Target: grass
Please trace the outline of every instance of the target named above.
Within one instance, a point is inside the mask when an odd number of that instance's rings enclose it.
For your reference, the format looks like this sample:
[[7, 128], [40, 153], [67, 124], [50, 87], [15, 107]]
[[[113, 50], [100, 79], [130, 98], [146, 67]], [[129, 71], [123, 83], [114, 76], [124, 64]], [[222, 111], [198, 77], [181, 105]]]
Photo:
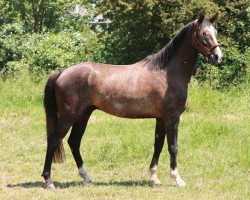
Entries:
[[169, 156], [165, 145], [160, 159], [158, 176], [162, 182], [162, 186], [154, 188], [148, 180], [148, 169], [153, 151], [155, 119], [133, 120], [117, 118], [98, 111], [92, 115], [83, 140], [81, 151], [84, 156], [90, 177], [95, 181], [94, 187], [87, 187], [83, 185], [77, 171], [74, 161], [67, 143], [68, 134], [64, 141], [67, 159], [63, 165], [52, 165], [52, 177], [58, 190], [49, 191], [42, 189], [43, 181], [41, 174], [44, 161], [46, 145], [45, 135], [45, 118], [42, 103], [43, 88], [45, 80], [38, 84], [32, 82], [28, 76], [24, 74], [16, 80], [0, 81], [0, 199], [126, 199], [249, 199], [250, 173], [249, 145], [250, 141], [250, 96], [249, 87], [240, 90], [235, 88], [227, 92], [214, 91], [207, 87], [201, 87], [193, 82], [190, 87], [188, 108], [182, 116], [179, 131], [179, 153], [178, 160], [180, 173], [188, 185], [184, 188], [178, 188], [169, 178]]

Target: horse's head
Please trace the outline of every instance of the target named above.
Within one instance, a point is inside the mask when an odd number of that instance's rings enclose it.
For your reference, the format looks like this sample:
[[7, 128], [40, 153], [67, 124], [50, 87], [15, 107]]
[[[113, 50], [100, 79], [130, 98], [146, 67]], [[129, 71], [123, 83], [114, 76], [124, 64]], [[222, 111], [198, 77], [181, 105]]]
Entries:
[[217, 41], [216, 36], [217, 36], [217, 32], [215, 28], [214, 28], [212, 24], [215, 20], [216, 19], [218, 14], [215, 14], [212, 18], [208, 20], [203, 17], [205, 16], [202, 16], [197, 20], [194, 23], [195, 28], [193, 40], [195, 46], [198, 51], [199, 52], [204, 56], [208, 58], [208, 61], [212, 64], [220, 64], [222, 60], [222, 53], [220, 45]]

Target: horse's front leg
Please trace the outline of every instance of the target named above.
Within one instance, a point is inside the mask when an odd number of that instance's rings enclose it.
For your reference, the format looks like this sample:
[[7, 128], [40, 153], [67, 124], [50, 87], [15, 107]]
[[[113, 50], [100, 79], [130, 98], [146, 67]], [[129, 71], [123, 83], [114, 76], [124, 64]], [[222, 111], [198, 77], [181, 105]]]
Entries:
[[177, 165], [177, 161], [176, 161], [178, 149], [178, 128], [180, 116], [179, 115], [175, 115], [166, 119], [165, 126], [167, 134], [168, 145], [168, 149], [170, 156], [170, 177], [174, 179], [176, 182], [178, 186], [183, 186], [187, 185], [185, 183], [180, 176], [178, 172]]
[[153, 184], [158, 185], [162, 184], [161, 183], [157, 176], [157, 168], [160, 154], [162, 150], [164, 144], [165, 136], [165, 130], [164, 121], [158, 118], [156, 122], [155, 135], [154, 152], [150, 166], [150, 171], [149, 169], [150, 175], [150, 180], [151, 180]]

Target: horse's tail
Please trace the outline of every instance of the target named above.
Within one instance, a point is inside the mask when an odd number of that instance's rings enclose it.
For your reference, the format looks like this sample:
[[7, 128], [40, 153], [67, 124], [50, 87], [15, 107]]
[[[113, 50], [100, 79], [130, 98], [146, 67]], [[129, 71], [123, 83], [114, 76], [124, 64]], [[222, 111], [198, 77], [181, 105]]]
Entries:
[[[55, 130], [57, 123], [58, 119], [57, 110], [56, 98], [55, 93], [55, 82], [59, 76], [60, 76], [61, 72], [57, 72], [50, 75], [50, 76], [45, 87], [44, 94], [44, 105], [46, 116], [46, 120], [47, 140], [47, 144], [49, 141], [49, 139], [52, 134], [55, 134]], [[53, 162], [56, 163], [61, 163], [63, 162], [65, 158], [65, 154], [62, 141], [60, 139], [58, 148], [55, 151], [53, 157]]]

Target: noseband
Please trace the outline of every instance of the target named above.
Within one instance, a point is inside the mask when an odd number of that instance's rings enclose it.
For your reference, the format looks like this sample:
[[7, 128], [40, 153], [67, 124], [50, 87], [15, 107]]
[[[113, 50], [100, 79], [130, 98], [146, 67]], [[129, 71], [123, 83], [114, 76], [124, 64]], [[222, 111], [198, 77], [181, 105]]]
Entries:
[[197, 36], [198, 35], [197, 30], [199, 30], [196, 26], [195, 22], [194, 24], [195, 30], [194, 34], [193, 38], [194, 36], [194, 42], [198, 51], [205, 57], [209, 57], [212, 53], [212, 52], [216, 47], [220, 47], [221, 45], [218, 43], [213, 42], [210, 46], [211, 47], [208, 47], [201, 42]]

